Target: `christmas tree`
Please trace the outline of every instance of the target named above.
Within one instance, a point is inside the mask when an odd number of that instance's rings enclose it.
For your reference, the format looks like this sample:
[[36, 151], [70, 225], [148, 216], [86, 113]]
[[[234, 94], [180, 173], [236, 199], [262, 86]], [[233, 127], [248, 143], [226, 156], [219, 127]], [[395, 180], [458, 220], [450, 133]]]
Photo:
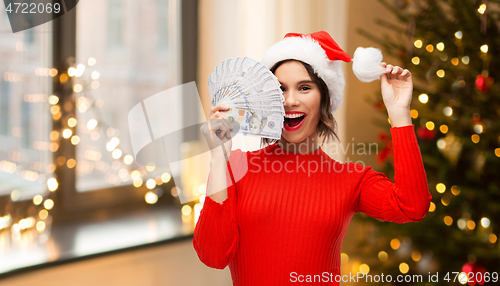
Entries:
[[[418, 223], [400, 224], [378, 221], [361, 214], [358, 218], [374, 230], [359, 246], [359, 255], [370, 270], [369, 274], [390, 274], [395, 279], [397, 275], [422, 275], [422, 281], [391, 282], [384, 285], [500, 285], [500, 244], [498, 240], [500, 229], [500, 84], [500, 20], [500, 1], [452, 0], [394, 0], [380, 2], [397, 17], [401, 25], [379, 21], [393, 36], [377, 37], [364, 30], [358, 31], [382, 46], [384, 54], [393, 56], [400, 60], [401, 66], [410, 70], [413, 76], [414, 87], [411, 114], [415, 127], [431, 193], [433, 197], [429, 212], [424, 220]], [[385, 165], [380, 171], [394, 179], [391, 143], [387, 122], [382, 122], [386, 132], [381, 134], [382, 147], [377, 159]], [[372, 105], [381, 112], [386, 112], [379, 93]], [[438, 274], [438, 279], [429, 279], [429, 275]]]

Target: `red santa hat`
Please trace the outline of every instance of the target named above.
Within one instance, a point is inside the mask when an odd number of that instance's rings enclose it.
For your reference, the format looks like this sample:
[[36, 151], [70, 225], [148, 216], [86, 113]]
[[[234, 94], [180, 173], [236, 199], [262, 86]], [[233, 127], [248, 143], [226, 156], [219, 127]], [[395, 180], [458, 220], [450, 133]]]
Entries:
[[353, 70], [358, 79], [364, 82], [369, 82], [379, 78], [384, 73], [385, 69], [379, 65], [382, 61], [382, 54], [380, 50], [373, 48], [357, 48], [352, 59], [347, 52], [346, 54], [326, 31], [320, 31], [309, 34], [287, 33], [284, 37], [284, 39], [270, 47], [264, 55], [262, 62], [269, 69], [275, 64], [280, 61], [288, 59], [293, 59], [302, 61], [312, 66], [316, 74], [325, 81], [329, 91], [331, 106], [330, 112], [334, 113], [342, 103], [343, 99], [343, 90], [345, 85], [345, 81], [340, 64], [341, 61], [348, 62], [353, 62]]

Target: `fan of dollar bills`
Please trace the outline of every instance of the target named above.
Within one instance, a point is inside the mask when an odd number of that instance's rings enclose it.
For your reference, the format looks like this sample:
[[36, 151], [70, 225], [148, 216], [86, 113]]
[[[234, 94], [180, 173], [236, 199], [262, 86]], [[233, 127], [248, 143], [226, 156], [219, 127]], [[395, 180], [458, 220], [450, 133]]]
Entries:
[[223, 104], [231, 108], [229, 111], [220, 111], [227, 115], [233, 125], [240, 125], [235, 130], [242, 134], [263, 137], [273, 139], [280, 139], [283, 126], [284, 117], [285, 113], [283, 105], [284, 99], [280, 85], [277, 79], [269, 69], [259, 62], [247, 57], [229, 58], [216, 67], [214, 72], [208, 77], [208, 84], [210, 92], [212, 106]]

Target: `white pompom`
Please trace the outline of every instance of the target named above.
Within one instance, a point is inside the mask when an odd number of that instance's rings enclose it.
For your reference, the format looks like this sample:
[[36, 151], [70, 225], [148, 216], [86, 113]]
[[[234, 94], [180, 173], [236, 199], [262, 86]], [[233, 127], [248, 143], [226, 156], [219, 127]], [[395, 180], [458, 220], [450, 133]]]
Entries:
[[358, 47], [355, 52], [353, 58], [353, 71], [356, 76], [360, 81], [365, 82], [370, 82], [380, 78], [381, 75], [385, 73], [385, 69], [380, 65], [383, 59], [382, 52], [378, 49], [372, 47], [366, 48]]

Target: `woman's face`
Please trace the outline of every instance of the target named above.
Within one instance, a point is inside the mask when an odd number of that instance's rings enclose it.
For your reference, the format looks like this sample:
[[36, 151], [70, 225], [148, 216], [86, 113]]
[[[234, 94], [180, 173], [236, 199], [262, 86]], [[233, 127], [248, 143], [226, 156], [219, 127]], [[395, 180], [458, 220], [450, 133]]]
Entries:
[[[291, 143], [300, 143], [308, 139], [314, 139], [317, 135], [317, 129], [320, 119], [320, 109], [321, 95], [320, 91], [309, 75], [305, 67], [299, 61], [288, 61], [279, 66], [275, 71], [275, 75], [281, 84], [281, 88], [285, 99], [285, 122], [282, 137], [287, 141]], [[297, 118], [286, 118], [291, 116], [301, 116]]]

